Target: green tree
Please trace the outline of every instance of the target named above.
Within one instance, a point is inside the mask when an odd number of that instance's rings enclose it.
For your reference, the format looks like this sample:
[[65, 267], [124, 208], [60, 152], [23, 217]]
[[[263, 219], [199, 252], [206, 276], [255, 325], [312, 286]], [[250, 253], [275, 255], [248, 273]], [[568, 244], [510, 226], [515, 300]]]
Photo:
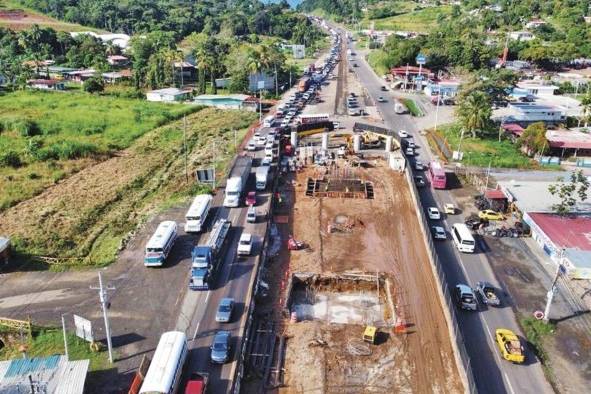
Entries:
[[549, 148], [546, 138], [546, 128], [544, 122], [537, 122], [528, 126], [518, 140], [518, 144], [523, 147], [525, 147], [525, 150], [529, 153], [534, 153], [543, 154], [547, 152]]
[[456, 112], [458, 118], [463, 129], [471, 133], [472, 137], [475, 138], [478, 131], [484, 131], [488, 124], [489, 124], [492, 113], [491, 101], [489, 96], [485, 92], [479, 91], [473, 91], [460, 99]]
[[570, 182], [565, 182], [565, 179], [562, 177], [558, 179], [558, 183], [549, 185], [548, 189], [551, 194], [558, 197], [560, 201], [552, 206], [553, 210], [560, 215], [564, 216], [570, 213], [574, 207], [576, 207], [577, 202], [586, 200], [588, 196], [587, 193], [589, 186], [589, 182], [581, 170], [571, 172], [570, 178]]
[[95, 93], [102, 92], [104, 89], [104, 81], [99, 77], [94, 77], [90, 78], [83, 82], [82, 88], [85, 92], [92, 93], [90, 94]]
[[585, 124], [586, 128], [588, 124], [591, 117], [591, 93], [587, 93], [581, 100], [581, 104], [583, 108], [583, 117]]

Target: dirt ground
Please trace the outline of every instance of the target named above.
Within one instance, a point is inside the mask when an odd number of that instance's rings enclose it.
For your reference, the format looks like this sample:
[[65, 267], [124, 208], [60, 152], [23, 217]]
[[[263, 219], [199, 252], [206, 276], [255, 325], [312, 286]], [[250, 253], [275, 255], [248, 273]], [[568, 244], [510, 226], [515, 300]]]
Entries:
[[[364, 392], [462, 392], [462, 384], [458, 374], [441, 304], [437, 301], [435, 280], [432, 275], [410, 192], [403, 176], [388, 169], [383, 161], [377, 161], [374, 168], [357, 170], [356, 177], [374, 183], [375, 199], [310, 198], [304, 195], [307, 176], [313, 175], [311, 168], [298, 175], [292, 195], [288, 197], [295, 200], [293, 230], [295, 238], [308, 244], [310, 249], [290, 253], [289, 272], [336, 273], [346, 271], [381, 272], [390, 277], [394, 286], [393, 296], [397, 314], [405, 320], [409, 333], [401, 336], [390, 336], [382, 346], [372, 346], [372, 356], [352, 356], [343, 351], [351, 338], [360, 338], [362, 327], [349, 325], [326, 325], [316, 322], [291, 324], [287, 328], [288, 341], [285, 363], [287, 388], [280, 390], [287, 393], [312, 392], [343, 392], [343, 386], [353, 385], [356, 380], [363, 381]], [[328, 226], [339, 215], [347, 217], [352, 226], [349, 232], [329, 233]], [[328, 343], [324, 346], [310, 346], [309, 341], [318, 336]], [[358, 385], [353, 392], [361, 392]]]
[[59, 31], [79, 31], [98, 30], [91, 28], [86, 28], [80, 25], [60, 21], [44, 15], [27, 10], [17, 9], [3, 9], [0, 3], [0, 26], [6, 27], [12, 30], [24, 30], [29, 28], [35, 24], [44, 27], [49, 27]]

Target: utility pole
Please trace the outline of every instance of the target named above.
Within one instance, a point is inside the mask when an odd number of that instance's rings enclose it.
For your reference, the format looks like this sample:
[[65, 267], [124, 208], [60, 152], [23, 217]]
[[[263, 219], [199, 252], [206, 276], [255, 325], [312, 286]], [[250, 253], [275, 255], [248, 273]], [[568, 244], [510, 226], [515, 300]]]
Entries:
[[235, 129], [233, 129], [234, 145], [235, 152], [237, 149], [237, 130]]
[[278, 95], [278, 79], [277, 70], [277, 66], [275, 63], [274, 66], [275, 78], [275, 82], [276, 98]]
[[69, 354], [67, 340], [66, 328], [64, 314], [62, 314], [61, 317], [63, 333], [64, 341], [65, 352], [66, 360], [69, 361]]
[[107, 311], [110, 305], [107, 291], [108, 292], [116, 289], [113, 287], [103, 287], [102, 274], [100, 271], [98, 274], [99, 280], [99, 287], [89, 287], [93, 290], [99, 290], [99, 298], [103, 315], [104, 321], [107, 340], [109, 359], [109, 361], [112, 365], [113, 361], [112, 348], [111, 334], [108, 315]]
[[559, 277], [564, 271], [565, 269], [562, 263], [564, 253], [564, 249], [561, 249], [559, 257], [559, 261], [556, 273], [554, 278], [550, 289], [547, 293], [547, 303], [544, 312], [543, 322], [548, 323], [549, 319], [549, 315], [551, 306], [556, 290], [556, 284]]
[[183, 152], [184, 150], [184, 163], [185, 169], [186, 183], [188, 183], [189, 182], [188, 167], [187, 138], [187, 129], [186, 116], [187, 115], [183, 116], [183, 131], [184, 147]]
[[439, 109], [441, 98], [441, 89], [439, 89], [437, 99], [436, 111], [435, 118], [435, 124], [434, 129], [435, 133], [437, 132], [438, 116]]

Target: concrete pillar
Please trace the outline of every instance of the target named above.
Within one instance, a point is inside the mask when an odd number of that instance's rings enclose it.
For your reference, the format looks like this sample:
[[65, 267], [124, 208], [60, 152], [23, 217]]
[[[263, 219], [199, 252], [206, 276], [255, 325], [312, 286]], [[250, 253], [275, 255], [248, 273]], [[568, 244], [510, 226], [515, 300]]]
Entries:
[[298, 137], [297, 132], [293, 131], [290, 135], [290, 140], [291, 144], [293, 147], [294, 150], [297, 147], [298, 139]]
[[353, 151], [356, 153], [360, 152], [361, 148], [361, 135], [359, 134], [354, 134], [353, 139]]
[[328, 150], [329, 135], [328, 132], [323, 132], [322, 135], [322, 150]]
[[386, 152], [390, 152], [392, 149], [392, 145], [393, 137], [391, 136], [386, 136], [385, 146], [385, 150]]

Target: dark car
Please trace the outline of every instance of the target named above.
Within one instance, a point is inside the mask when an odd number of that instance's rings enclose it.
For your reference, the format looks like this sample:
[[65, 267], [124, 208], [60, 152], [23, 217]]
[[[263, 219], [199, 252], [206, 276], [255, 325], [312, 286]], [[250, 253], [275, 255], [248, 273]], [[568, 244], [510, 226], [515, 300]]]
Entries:
[[386, 86], [381, 86], [381, 91], [387, 91], [388, 90]]
[[211, 361], [215, 363], [222, 364], [226, 363], [229, 359], [230, 349], [230, 339], [231, 333], [228, 331], [218, 331], [215, 335], [211, 347]]
[[472, 230], [476, 230], [487, 225], [488, 225], [488, 221], [480, 218], [475, 214], [474, 214], [467, 217], [464, 222], [467, 227]]

